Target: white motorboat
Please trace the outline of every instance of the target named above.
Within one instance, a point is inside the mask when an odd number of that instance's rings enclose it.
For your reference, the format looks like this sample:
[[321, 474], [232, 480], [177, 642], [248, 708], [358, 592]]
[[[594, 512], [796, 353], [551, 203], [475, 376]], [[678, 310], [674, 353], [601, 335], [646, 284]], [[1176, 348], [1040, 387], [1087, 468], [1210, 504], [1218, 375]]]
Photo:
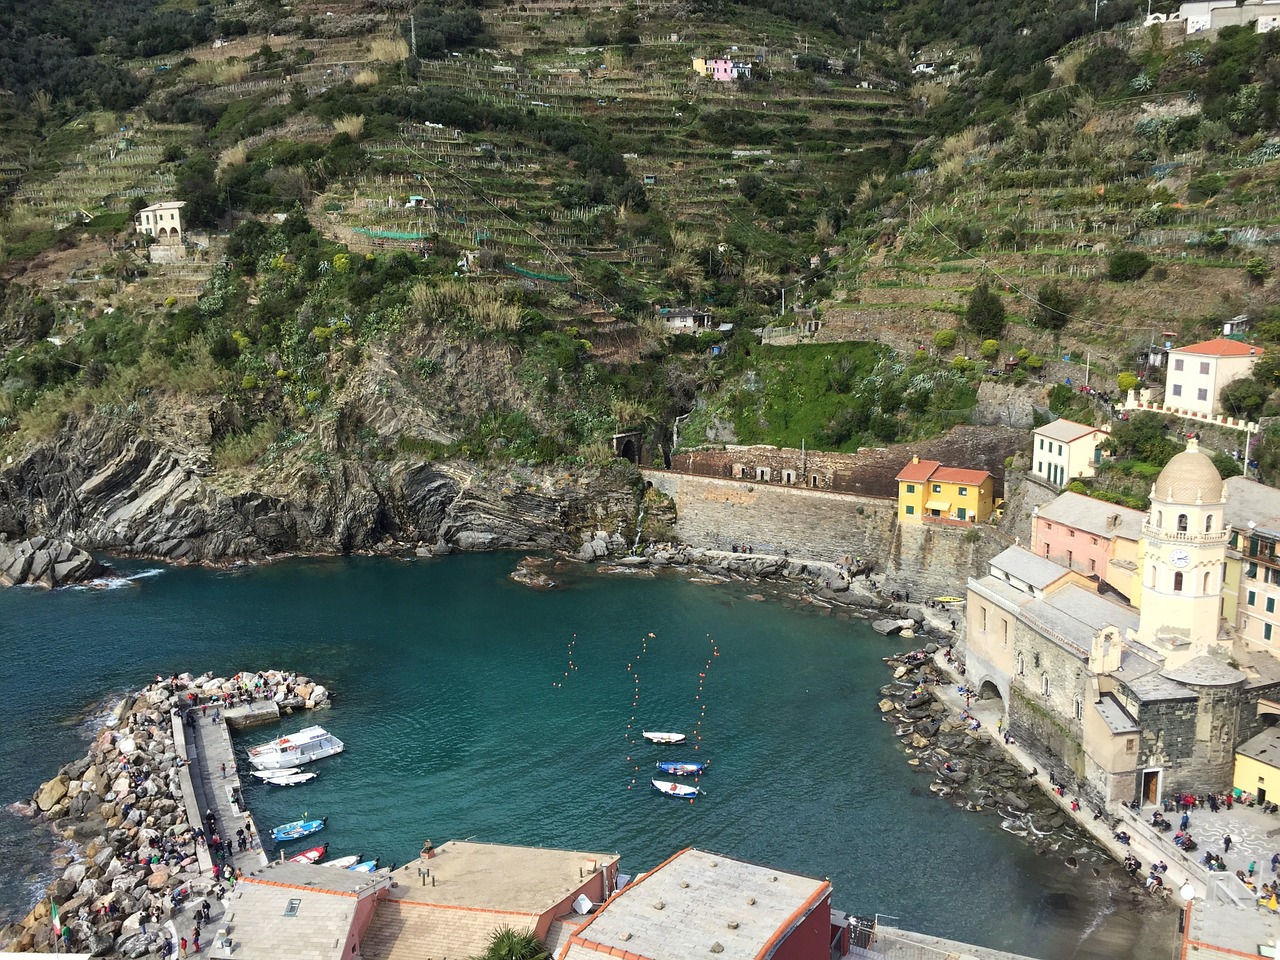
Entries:
[[350, 868], [361, 862], [361, 858], [357, 855], [349, 855], [326, 862], [322, 866], [344, 869]]
[[257, 770], [251, 771], [251, 775], [261, 780], [267, 780], [304, 772], [301, 767], [286, 767], [288, 768], [275, 769]]
[[645, 739], [654, 743], [665, 744], [679, 744], [685, 742], [687, 736], [683, 733], [642, 731], [642, 734]]
[[675, 782], [652, 779], [651, 784], [655, 790], [665, 795], [685, 799], [693, 799], [703, 792], [699, 787]]
[[342, 752], [345, 746], [343, 742], [319, 726], [310, 726], [290, 735], [251, 749], [249, 753], [249, 762], [259, 770], [275, 770], [295, 767]]
[[296, 786], [311, 781], [317, 777], [316, 772], [297, 772], [286, 774], [280, 774], [276, 776], [264, 777], [262, 782], [274, 786]]

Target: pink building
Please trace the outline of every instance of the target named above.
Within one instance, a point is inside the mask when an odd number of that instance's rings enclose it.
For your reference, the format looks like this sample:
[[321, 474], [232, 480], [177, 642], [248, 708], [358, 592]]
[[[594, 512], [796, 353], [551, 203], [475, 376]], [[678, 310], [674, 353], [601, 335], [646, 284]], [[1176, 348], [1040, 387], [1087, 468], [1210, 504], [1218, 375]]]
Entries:
[[1132, 601], [1136, 601], [1137, 547], [1145, 517], [1142, 512], [1067, 491], [1035, 513], [1033, 528], [1033, 553], [1108, 585]]
[[751, 67], [750, 63], [724, 58], [693, 58], [693, 69], [702, 76], [717, 82], [730, 82], [739, 78], [749, 78], [751, 73]]

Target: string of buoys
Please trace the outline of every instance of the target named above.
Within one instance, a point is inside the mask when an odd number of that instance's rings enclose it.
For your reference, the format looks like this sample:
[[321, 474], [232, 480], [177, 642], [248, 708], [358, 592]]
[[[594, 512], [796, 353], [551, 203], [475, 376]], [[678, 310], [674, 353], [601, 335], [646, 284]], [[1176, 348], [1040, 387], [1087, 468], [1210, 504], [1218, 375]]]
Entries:
[[576, 642], [576, 632], [572, 637], [567, 646], [567, 668], [563, 673], [563, 678], [559, 681], [552, 681], [552, 686], [556, 688], [563, 688], [564, 684], [564, 680], [568, 678], [572, 672], [577, 672], [578, 668], [574, 658], [574, 649]]
[[[718, 646], [715, 640], [707, 633], [707, 639], [711, 647], [711, 653], [698, 675], [697, 692], [694, 696], [694, 700], [699, 706], [699, 712], [694, 728], [695, 739], [694, 750], [698, 752], [702, 738], [702, 725], [706, 715], [705, 684], [715, 658], [719, 656]], [[696, 775], [695, 784], [700, 783], [701, 775]], [[690, 798], [692, 804], [696, 798]]]
[[[632, 676], [634, 681], [633, 700], [630, 718], [627, 724], [627, 732], [624, 736], [628, 743], [628, 748], [634, 748], [637, 744], [635, 729], [640, 693], [639, 663], [647, 651], [647, 640], [655, 637], [655, 633], [649, 632], [646, 636], [641, 638], [641, 647], [639, 652], [627, 666], [627, 670]], [[627, 789], [631, 791], [637, 782], [637, 778], [633, 776]], [[633, 763], [632, 755], [627, 755], [627, 763]], [[635, 763], [632, 773], [638, 773], [639, 767]]]

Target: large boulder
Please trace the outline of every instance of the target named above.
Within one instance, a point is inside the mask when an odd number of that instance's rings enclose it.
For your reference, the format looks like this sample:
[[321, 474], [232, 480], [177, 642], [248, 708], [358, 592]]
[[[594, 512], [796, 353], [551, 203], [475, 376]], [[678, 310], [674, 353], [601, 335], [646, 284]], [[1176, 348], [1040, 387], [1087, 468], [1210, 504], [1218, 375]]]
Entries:
[[52, 809], [67, 795], [69, 780], [64, 774], [43, 784], [36, 792], [33, 798], [38, 808], [43, 812], [47, 813]]

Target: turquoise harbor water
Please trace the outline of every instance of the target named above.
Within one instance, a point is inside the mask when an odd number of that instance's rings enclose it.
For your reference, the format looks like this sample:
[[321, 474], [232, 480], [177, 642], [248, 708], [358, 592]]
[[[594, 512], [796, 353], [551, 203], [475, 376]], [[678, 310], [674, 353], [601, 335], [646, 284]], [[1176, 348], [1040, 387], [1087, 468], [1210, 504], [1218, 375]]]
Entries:
[[[554, 592], [533, 592], [506, 579], [517, 556], [481, 554], [434, 561], [381, 559], [295, 561], [233, 572], [169, 568], [120, 589], [0, 592], [0, 786], [0, 804], [26, 797], [63, 762], [83, 754], [89, 712], [106, 697], [178, 670], [219, 673], [283, 666], [319, 679], [334, 691], [335, 709], [286, 719], [280, 733], [318, 720], [347, 742], [347, 753], [317, 764], [318, 780], [293, 790], [247, 785], [248, 800], [263, 828], [307, 814], [328, 816], [331, 855], [362, 854], [400, 863], [414, 855], [423, 841], [462, 838], [620, 852], [625, 873], [647, 869], [686, 844], [833, 879], [836, 906], [858, 914], [890, 914], [898, 925], [1049, 958], [1166, 957], [1174, 915], [1135, 915], [1112, 904], [1118, 887], [1112, 867], [1067, 873], [1060, 853], [1043, 857], [1000, 828], [1000, 819], [958, 811], [927, 794], [928, 778], [910, 769], [874, 704], [888, 675], [880, 659], [902, 644], [876, 635], [863, 624], [783, 601], [755, 602], [744, 584], [694, 584], [683, 578], [607, 577], [584, 572]], [[20, 915], [50, 876], [48, 835], [6, 810], [0, 813], [0, 919]], [[692, 804], [656, 795], [647, 785], [657, 758], [710, 760], [703, 798]], [[641, 727], [701, 733], [698, 751], [637, 743]], [[241, 749], [276, 733], [262, 727], [238, 739]]]

